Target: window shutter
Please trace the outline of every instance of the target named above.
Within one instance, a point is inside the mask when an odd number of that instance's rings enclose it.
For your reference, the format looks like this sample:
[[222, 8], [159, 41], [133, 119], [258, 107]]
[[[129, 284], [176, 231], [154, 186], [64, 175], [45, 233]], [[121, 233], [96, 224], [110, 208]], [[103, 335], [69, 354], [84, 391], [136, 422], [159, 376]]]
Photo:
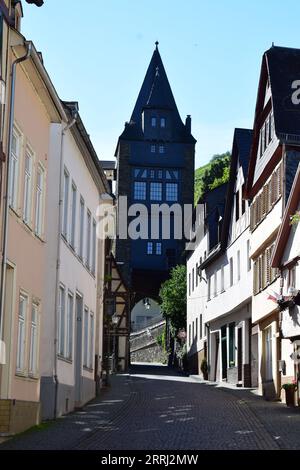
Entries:
[[270, 209], [269, 198], [270, 197], [269, 194], [269, 184], [266, 184], [265, 187], [265, 198], [266, 210], [266, 214], [268, 213]]
[[250, 231], [252, 232], [254, 229], [254, 222], [253, 218], [254, 210], [254, 206], [255, 205], [251, 204], [250, 209]]

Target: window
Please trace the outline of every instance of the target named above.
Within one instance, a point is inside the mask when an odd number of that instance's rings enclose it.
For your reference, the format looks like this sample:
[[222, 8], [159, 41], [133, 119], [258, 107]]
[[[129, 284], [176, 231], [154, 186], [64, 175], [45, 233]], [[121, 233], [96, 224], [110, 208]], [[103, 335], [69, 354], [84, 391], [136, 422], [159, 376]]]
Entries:
[[147, 245], [147, 253], [148, 255], [152, 255], [153, 253], [153, 244], [152, 242], [148, 242]]
[[134, 199], [139, 200], [145, 200], [146, 198], [146, 183], [144, 182], [135, 182], [134, 185]]
[[243, 197], [244, 192], [245, 184], [243, 184], [241, 193], [242, 195], [242, 216], [245, 212], [246, 208], [246, 202], [244, 198]]
[[164, 154], [165, 152], [165, 147], [162, 143], [160, 146], [159, 144], [159, 152], [160, 154]]
[[189, 345], [190, 347], [192, 342], [191, 333], [191, 324], [189, 324]]
[[198, 263], [196, 263], [196, 275], [195, 273], [196, 277], [196, 287], [198, 287], [198, 277], [199, 279], [198, 274]]
[[21, 137], [14, 128], [12, 138], [11, 157], [9, 177], [9, 187], [8, 189], [9, 203], [12, 208], [16, 210], [17, 209], [18, 195], [18, 179], [19, 169], [20, 147], [20, 143]]
[[288, 275], [288, 288], [295, 288], [296, 286], [296, 266], [294, 266], [289, 270]]
[[37, 375], [38, 363], [38, 305], [33, 303], [32, 306], [31, 327], [30, 330], [30, 346], [29, 367], [29, 374], [32, 375]]
[[24, 180], [24, 198], [23, 215], [23, 219], [26, 224], [31, 224], [31, 212], [32, 190], [32, 162], [33, 158], [32, 154], [27, 147], [25, 157]]
[[156, 153], [156, 145], [151, 145], [151, 153]]
[[240, 258], [240, 250], [238, 250], [237, 253], [237, 280], [240, 281], [241, 277], [241, 273]]
[[138, 169], [134, 169], [134, 177], [137, 177], [139, 174], [140, 170]]
[[177, 201], [178, 199], [178, 187], [177, 183], [166, 183], [166, 200], [169, 201]]
[[194, 291], [195, 285], [195, 271], [193, 267], [192, 272], [192, 291]]
[[79, 256], [82, 260], [83, 259], [83, 255], [84, 239], [84, 222], [85, 208], [85, 204], [83, 199], [81, 196], [80, 201], [80, 225], [79, 244]]
[[221, 292], [224, 292], [225, 291], [224, 278], [224, 265], [222, 265], [221, 268]]
[[202, 314], [200, 314], [200, 322], [199, 320], [200, 328], [200, 332], [199, 334], [201, 340], [203, 336], [203, 321]]
[[162, 197], [162, 183], [150, 183], [150, 199], [152, 200], [156, 200], [161, 201]]
[[234, 367], [235, 365], [235, 323], [230, 323], [229, 326], [229, 367]]
[[87, 211], [87, 221], [86, 232], [87, 236], [86, 245], [86, 266], [89, 270], [90, 269], [90, 265], [91, 247], [91, 213], [88, 209]]
[[62, 233], [67, 240], [68, 234], [68, 215], [69, 195], [69, 174], [67, 170], [65, 168], [64, 173], [63, 194], [63, 220]]
[[165, 128], [166, 126], [166, 120], [163, 116], [160, 120], [160, 126], [161, 128]]
[[156, 242], [156, 255], [161, 255], [162, 253], [162, 245], [159, 241], [157, 244]]
[[208, 289], [208, 295], [207, 297], [208, 301], [211, 300], [211, 275], [208, 279], [207, 287]]
[[196, 323], [195, 336], [196, 342], [198, 338], [198, 318], [196, 318]]
[[250, 240], [247, 240], [247, 270], [250, 271], [251, 269], [251, 264], [250, 249]]
[[88, 340], [89, 336], [88, 331], [89, 315], [89, 311], [87, 307], [85, 307], [84, 310], [84, 349], [83, 360], [83, 364], [86, 368], [88, 365]]
[[193, 320], [192, 325], [192, 338], [193, 342], [195, 338], [195, 324], [193, 323], [195, 323]]
[[96, 246], [96, 239], [97, 241], [96, 232], [96, 222], [93, 218], [92, 238], [92, 274], [96, 275], [95, 274], [96, 268], [96, 251], [97, 253]]
[[189, 297], [191, 294], [191, 275], [189, 272]]
[[93, 369], [94, 363], [94, 315], [92, 312], [90, 315], [90, 332], [89, 351], [89, 366], [92, 370]]
[[253, 283], [254, 295], [258, 294], [261, 290], [265, 289], [268, 285], [274, 282], [278, 275], [279, 271], [277, 268], [271, 268], [270, 262], [274, 245], [272, 245], [262, 252], [258, 258], [254, 260], [253, 279]]
[[156, 121], [157, 123], [156, 117], [152, 117], [151, 120], [151, 125], [152, 127], [156, 127]]
[[151, 179], [155, 178], [155, 171], [154, 170], [150, 170], [150, 178], [153, 178]]
[[240, 214], [239, 209], [239, 190], [235, 195], [235, 209], [236, 221], [240, 220], [239, 219]]
[[158, 172], [158, 178], [161, 179], [163, 178], [163, 172], [164, 171], [160, 170]]
[[17, 371], [24, 371], [25, 365], [25, 358], [26, 336], [26, 318], [28, 299], [25, 295], [21, 294], [19, 300], [18, 324], [18, 333], [17, 354], [16, 367]]
[[65, 288], [62, 286], [60, 286], [59, 291], [59, 328], [58, 349], [58, 354], [62, 356], [66, 355], [65, 354]]
[[44, 208], [44, 172], [41, 166], [39, 166], [37, 172], [36, 198], [35, 217], [35, 234], [41, 237], [43, 233]]
[[74, 299], [73, 294], [69, 292], [68, 295], [68, 300], [67, 321], [67, 329], [66, 334], [67, 332], [66, 343], [66, 356], [68, 359], [72, 359], [73, 351], [73, 313]]
[[75, 184], [73, 181], [72, 186], [72, 199], [71, 218], [71, 238], [70, 242], [72, 247], [75, 248], [75, 239], [76, 219], [76, 211], [77, 193], [77, 189]]
[[214, 274], [214, 297], [218, 296], [217, 295], [217, 270]]
[[229, 262], [230, 268], [230, 287], [234, 286], [233, 285], [233, 258], [230, 258], [230, 264]]

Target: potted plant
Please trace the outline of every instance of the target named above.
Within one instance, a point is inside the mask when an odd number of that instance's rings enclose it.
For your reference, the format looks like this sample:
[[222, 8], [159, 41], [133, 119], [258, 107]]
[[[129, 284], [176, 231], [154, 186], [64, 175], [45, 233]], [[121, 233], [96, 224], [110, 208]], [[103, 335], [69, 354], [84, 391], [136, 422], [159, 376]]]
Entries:
[[201, 363], [200, 368], [203, 375], [204, 380], [208, 380], [208, 367], [207, 360], [204, 358]]
[[286, 405], [291, 407], [295, 406], [295, 392], [297, 389], [297, 385], [295, 380], [291, 381], [293, 382], [289, 382], [282, 385], [282, 389], [286, 390], [285, 391], [286, 401]]

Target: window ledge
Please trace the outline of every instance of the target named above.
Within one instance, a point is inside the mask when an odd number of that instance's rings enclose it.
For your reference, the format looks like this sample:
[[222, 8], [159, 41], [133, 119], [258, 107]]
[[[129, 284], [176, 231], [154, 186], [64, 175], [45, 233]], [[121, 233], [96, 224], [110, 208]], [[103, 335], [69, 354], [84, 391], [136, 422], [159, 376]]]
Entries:
[[67, 358], [59, 354], [58, 353], [57, 358], [63, 362], [65, 362], [69, 364], [72, 364], [73, 363], [72, 359]]

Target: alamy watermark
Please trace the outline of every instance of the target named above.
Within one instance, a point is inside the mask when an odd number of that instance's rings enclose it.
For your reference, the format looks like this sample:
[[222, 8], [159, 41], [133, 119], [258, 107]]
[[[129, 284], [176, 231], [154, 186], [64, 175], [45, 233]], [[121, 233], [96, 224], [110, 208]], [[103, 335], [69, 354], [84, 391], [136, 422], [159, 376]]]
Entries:
[[170, 205], [166, 203], [148, 205], [141, 203], [135, 203], [129, 206], [127, 196], [120, 196], [115, 205], [108, 203], [104, 203], [98, 206], [96, 215], [99, 219], [97, 227], [97, 236], [102, 239], [107, 238], [117, 238], [123, 240], [129, 239], [134, 240], [140, 239], [145, 240], [186, 240], [186, 250], [194, 250], [200, 239], [200, 233], [199, 229], [201, 217], [201, 205], [197, 205], [194, 213], [194, 208], [192, 204], [187, 204], [181, 205], [177, 203]]

